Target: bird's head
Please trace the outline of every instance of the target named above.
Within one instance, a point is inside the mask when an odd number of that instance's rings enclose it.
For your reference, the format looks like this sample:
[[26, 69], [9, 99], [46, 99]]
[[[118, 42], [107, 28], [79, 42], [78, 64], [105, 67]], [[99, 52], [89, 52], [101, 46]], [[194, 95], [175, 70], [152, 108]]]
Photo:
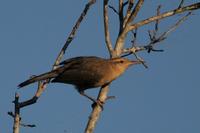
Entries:
[[115, 69], [116, 69], [120, 72], [122, 73], [130, 66], [137, 64], [141, 64], [141, 62], [139, 61], [134, 61], [124, 58], [113, 58], [115, 59], [111, 59], [112, 64], [113, 62], [113, 67], [115, 67]]

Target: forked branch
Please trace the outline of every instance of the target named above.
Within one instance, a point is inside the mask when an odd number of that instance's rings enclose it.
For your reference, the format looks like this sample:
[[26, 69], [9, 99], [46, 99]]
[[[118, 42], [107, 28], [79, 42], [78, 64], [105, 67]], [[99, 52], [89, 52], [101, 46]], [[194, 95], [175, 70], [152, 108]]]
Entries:
[[[125, 28], [124, 28], [122, 33], [118, 36], [115, 46], [114, 52], [112, 52], [116, 55], [114, 56], [120, 56], [122, 54], [124, 45], [124, 42], [128, 33], [129, 32], [135, 29], [137, 29], [142, 26], [158, 20], [164, 19], [164, 18], [172, 16], [178, 14], [188, 11], [195, 10], [200, 8], [200, 2], [186, 6], [182, 7], [177, 7], [179, 8], [169, 11], [168, 11], [159, 15], [154, 16], [143, 20], [136, 23], [134, 23], [130, 25], [125, 26]], [[133, 16], [135, 16], [134, 14]]]
[[141, 21], [134, 24], [133, 24], [129, 27], [127, 32], [135, 29], [142, 26], [155, 21], [166, 18], [167, 17], [168, 17], [178, 14], [182, 13], [186, 11], [188, 11], [195, 10], [200, 8], [200, 2], [198, 3], [197, 3], [187, 6], [183, 7], [173, 10], [163, 13], [157, 16], [157, 15]]
[[[147, 51], [149, 54], [151, 51], [156, 52], [161, 52], [164, 50], [158, 50], [154, 49], [154, 46], [162, 41], [164, 41], [167, 37], [169, 34], [170, 33], [173, 31], [182, 23], [191, 15], [191, 12], [188, 13], [179, 20], [172, 26], [166, 31], [161, 34], [158, 37], [154, 36], [158, 34], [155, 33], [148, 38], [150, 38], [150, 42], [148, 44], [144, 45], [136, 46], [137, 45], [132, 45], [132, 47], [123, 49], [123, 54], [124, 54], [126, 55], [122, 55], [124, 56], [122, 57], [127, 56], [131, 54], [136, 54], [138, 52], [143, 51]], [[155, 27], [157, 25], [156, 23]]]
[[124, 19], [123, 26], [124, 29], [125, 25], [127, 22], [131, 14], [131, 10], [132, 10], [134, 4], [134, 0], [128, 0], [128, 6], [126, 14]]

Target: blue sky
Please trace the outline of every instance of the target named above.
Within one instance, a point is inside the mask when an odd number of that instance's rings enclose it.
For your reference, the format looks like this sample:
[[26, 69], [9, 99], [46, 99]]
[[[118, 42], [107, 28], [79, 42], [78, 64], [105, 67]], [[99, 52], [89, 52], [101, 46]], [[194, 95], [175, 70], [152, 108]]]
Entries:
[[[200, 133], [200, 108], [199, 104], [200, 98], [199, 70], [200, 66], [199, 53], [199, 35], [200, 11], [195, 11], [193, 15], [186, 21], [175, 31], [169, 35], [168, 39], [157, 47], [166, 50], [162, 53], [156, 53], [148, 54], [144, 52], [141, 55], [147, 63], [150, 68], [146, 69], [139, 65], [129, 69], [124, 75], [112, 83], [110, 87], [110, 95], [115, 95], [116, 99], [108, 101], [97, 125], [96, 129], [96, 133], [109, 132], [161, 133]], [[0, 0], [0, 53], [1, 67], [0, 71], [1, 75], [0, 112], [0, 132], [8, 133], [12, 131], [12, 126], [13, 120], [6, 112], [13, 110], [13, 106], [12, 102], [15, 92], [19, 92], [21, 101], [31, 98], [34, 94], [36, 88], [35, 84], [20, 90], [16, 89], [18, 84], [28, 78], [32, 75], [36, 75], [50, 70], [53, 63], [56, 57], [83, 8], [86, 1], [62, 0], [57, 1], [49, 0], [45, 0], [41, 1], [37, 0], [32, 1], [22, 0], [17, 1], [11, 0]], [[21, 128], [21, 133], [52, 133], [57, 132], [78, 133], [83, 131], [91, 111], [90, 102], [85, 98], [80, 96], [70, 85], [56, 84], [50, 84], [36, 104], [26, 107], [21, 110], [22, 122], [28, 124], [36, 124], [37, 128]], [[81, 26], [74, 40], [68, 49], [64, 58], [68, 58], [83, 55], [93, 55], [108, 58], [108, 55], [104, 40], [103, 22], [102, 15], [102, 2], [98, 1], [91, 9]], [[144, 5], [137, 19], [137, 21], [153, 15], [157, 6], [160, 2], [163, 5], [162, 12], [174, 8], [178, 5], [178, 0], [173, 2], [165, 2], [161, 0], [149, 0]], [[117, 17], [111, 10], [109, 14], [112, 20], [110, 22], [111, 35], [113, 44], [116, 38], [118, 28]], [[138, 43], [143, 43], [148, 42], [146, 30], [150, 29], [154, 25], [149, 25], [139, 29], [138, 37]], [[183, 15], [181, 15], [161, 21], [160, 29], [163, 31]], [[94, 96], [97, 94], [99, 89], [88, 90], [87, 93]], [[197, 2], [197, 0], [188, 0], [186, 4]], [[127, 41], [126, 46], [131, 43]], [[111, 5], [116, 5], [113, 1]]]

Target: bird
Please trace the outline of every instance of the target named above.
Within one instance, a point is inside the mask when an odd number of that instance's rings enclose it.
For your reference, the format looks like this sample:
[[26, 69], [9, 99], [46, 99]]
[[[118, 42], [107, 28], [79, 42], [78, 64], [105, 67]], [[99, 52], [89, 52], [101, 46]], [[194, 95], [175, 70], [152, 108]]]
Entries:
[[103, 87], [110, 84], [110, 83], [121, 75], [131, 66], [137, 64], [141, 64], [141, 61], [133, 61], [123, 57], [120, 57], [111, 59], [107, 59], [99, 57], [93, 56], [78, 56], [80, 57], [75, 57], [68, 59], [67, 59], [60, 63], [59, 64], [57, 68], [49, 72], [36, 76], [33, 77], [19, 84], [18, 87], [21, 88], [35, 82], [47, 80], [51, 81], [53, 83], [61, 83], [74, 85], [76, 90], [83, 96], [87, 97], [89, 99], [94, 102], [98, 102], [96, 100], [90, 96], [86, 95], [84, 91], [88, 89], [100, 87]]

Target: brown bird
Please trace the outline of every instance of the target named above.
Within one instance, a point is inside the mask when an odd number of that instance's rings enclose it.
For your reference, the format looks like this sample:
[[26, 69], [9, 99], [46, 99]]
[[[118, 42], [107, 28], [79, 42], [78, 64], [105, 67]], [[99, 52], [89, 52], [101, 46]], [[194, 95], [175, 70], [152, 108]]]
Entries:
[[132, 65], [142, 63], [139, 61], [132, 61], [125, 58], [104, 59], [99, 57], [91, 56], [84, 56], [82, 57], [77, 57], [65, 60], [59, 64], [58, 68], [49, 72], [34, 77], [25, 81], [18, 85], [20, 88], [35, 82], [44, 80], [53, 79], [51, 82], [56, 82], [70, 84], [74, 85], [78, 92], [82, 95], [88, 98], [94, 102], [98, 102], [91, 97], [85, 94], [84, 91], [87, 89], [93, 88], [100, 87], [107, 85], [124, 73], [127, 68]]

